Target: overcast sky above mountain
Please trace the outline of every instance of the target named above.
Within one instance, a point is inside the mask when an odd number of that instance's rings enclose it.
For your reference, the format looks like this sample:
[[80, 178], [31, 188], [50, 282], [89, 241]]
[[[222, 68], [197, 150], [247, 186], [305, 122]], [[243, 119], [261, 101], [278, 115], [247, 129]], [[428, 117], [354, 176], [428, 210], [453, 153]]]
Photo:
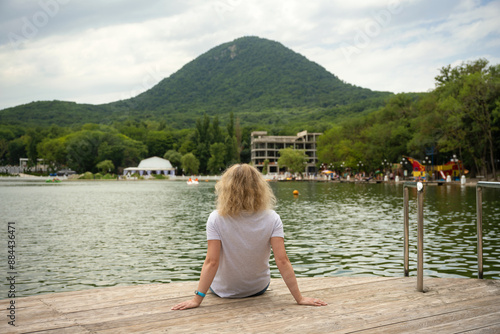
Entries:
[[88, 0], [0, 0], [0, 109], [39, 100], [63, 100], [97, 104], [114, 101], [135, 96], [180, 69], [183, 65], [217, 45], [245, 36], [256, 36], [276, 41], [316, 62], [346, 82], [373, 90], [399, 92], [423, 92], [434, 88], [434, 79], [441, 67], [483, 57], [495, 64], [500, 64], [500, 1], [448, 0], [409, 0], [405, 1], [359, 0], [354, 1], [328, 0], [305, 1], [247, 0], [110, 0], [106, 1]]

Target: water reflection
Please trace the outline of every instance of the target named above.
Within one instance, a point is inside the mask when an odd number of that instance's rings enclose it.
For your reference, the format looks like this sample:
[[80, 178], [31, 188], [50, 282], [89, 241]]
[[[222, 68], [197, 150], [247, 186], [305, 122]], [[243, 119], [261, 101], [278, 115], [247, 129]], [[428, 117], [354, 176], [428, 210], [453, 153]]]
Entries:
[[[196, 187], [189, 187], [183, 182], [144, 181], [140, 182], [68, 182], [56, 184], [0, 182], [0, 207], [5, 221], [15, 221], [18, 228], [18, 296], [49, 292], [78, 290], [95, 287], [198, 279], [205, 254], [205, 225], [208, 215], [214, 208], [214, 182], [202, 182]], [[403, 259], [402, 186], [391, 184], [355, 184], [291, 183], [271, 183], [278, 200], [277, 211], [284, 220], [287, 250], [298, 276], [351, 276], [362, 275], [403, 276]], [[475, 215], [475, 188], [461, 188], [457, 186], [426, 187], [424, 215], [425, 219], [425, 275], [441, 277], [477, 277]], [[484, 278], [500, 278], [500, 226], [500, 197], [497, 190], [484, 189]], [[415, 197], [411, 195], [410, 204], [411, 233], [410, 264], [411, 275], [415, 275], [416, 259], [416, 209]], [[279, 272], [273, 263], [272, 277], [279, 277]], [[299, 190], [300, 196], [291, 195], [294, 189]], [[3, 231], [2, 243], [6, 245], [7, 239]]]
[[[278, 184], [276, 191], [281, 200], [278, 210], [287, 226], [287, 245], [291, 258], [297, 259], [299, 276], [363, 275], [400, 276], [403, 259], [402, 206], [402, 186], [391, 184], [366, 185], [362, 184], [289, 184]], [[475, 188], [465, 188], [451, 186], [432, 186], [426, 188], [424, 213], [425, 237], [424, 255], [426, 276], [449, 277], [477, 277]], [[483, 228], [484, 238], [484, 248], [489, 251], [484, 260], [485, 277], [500, 278], [499, 247], [499, 227], [500, 215], [499, 196], [490, 188], [485, 196], [483, 207], [485, 220]], [[415, 198], [410, 198], [410, 221], [414, 223], [410, 228], [410, 271], [416, 268], [416, 207]], [[297, 198], [291, 197], [292, 189], [298, 189], [301, 195]]]

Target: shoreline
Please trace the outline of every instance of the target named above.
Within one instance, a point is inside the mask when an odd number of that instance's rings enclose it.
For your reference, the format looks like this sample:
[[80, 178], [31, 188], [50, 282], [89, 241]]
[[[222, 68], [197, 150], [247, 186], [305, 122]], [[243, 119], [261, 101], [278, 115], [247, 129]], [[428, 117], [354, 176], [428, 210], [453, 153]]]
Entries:
[[[65, 177], [59, 178], [57, 183], [66, 182], [96, 182], [110, 181], [112, 182], [121, 181], [186, 181], [196, 176], [175, 176], [174, 178], [171, 177], [167, 179], [157, 179], [153, 177], [141, 179], [133, 178], [122, 178], [124, 177], [109, 179], [89, 179], [69, 178]], [[397, 182], [393, 180], [388, 181], [380, 180], [360, 181], [362, 180], [332, 180], [317, 178], [319, 179], [287, 180], [266, 179], [270, 182], [314, 182], [337, 183], [371, 184], [403, 184], [406, 182], [416, 182], [413, 180], [401, 180]], [[47, 181], [53, 178], [46, 176], [34, 176], [25, 174], [21, 176], [0, 176], [0, 182], [5, 181], [26, 181], [52, 183]], [[462, 186], [461, 181], [452, 181], [448, 182], [444, 181], [423, 181], [424, 185], [432, 186], [455, 185]], [[197, 177], [200, 183], [220, 180], [221, 176], [217, 175], [212, 176], [197, 176]], [[463, 186], [476, 186], [479, 181], [495, 182], [496, 181], [474, 179], [467, 179], [465, 184]]]

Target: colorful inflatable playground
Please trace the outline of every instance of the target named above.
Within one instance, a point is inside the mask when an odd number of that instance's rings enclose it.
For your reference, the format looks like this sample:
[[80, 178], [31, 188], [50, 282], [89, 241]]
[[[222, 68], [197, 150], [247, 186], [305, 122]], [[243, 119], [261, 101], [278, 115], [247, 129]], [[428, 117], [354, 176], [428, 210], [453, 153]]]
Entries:
[[433, 174], [435, 180], [441, 179], [445, 181], [449, 175], [452, 180], [460, 178], [460, 174], [468, 174], [469, 171], [465, 169], [461, 161], [458, 160], [454, 161], [450, 161], [443, 165], [438, 165], [426, 166], [422, 165], [419, 161], [410, 157], [406, 157], [406, 158], [412, 166], [413, 178], [427, 180], [430, 176], [431, 180]]

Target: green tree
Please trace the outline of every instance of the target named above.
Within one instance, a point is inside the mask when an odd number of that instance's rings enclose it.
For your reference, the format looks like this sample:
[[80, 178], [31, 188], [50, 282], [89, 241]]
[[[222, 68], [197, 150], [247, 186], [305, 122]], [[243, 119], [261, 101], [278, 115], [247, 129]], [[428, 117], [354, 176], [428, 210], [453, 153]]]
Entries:
[[15, 134], [9, 126], [0, 125], [0, 165], [4, 165], [7, 164], [7, 155], [9, 151], [8, 149], [9, 147], [9, 142], [15, 138], [16, 138]]
[[213, 143], [210, 148], [211, 156], [208, 162], [208, 167], [209, 171], [213, 174], [218, 174], [225, 168], [225, 164], [224, 160], [225, 156], [225, 147], [224, 143]]
[[308, 158], [304, 150], [295, 150], [292, 148], [286, 148], [279, 151], [280, 156], [278, 160], [278, 165], [281, 167], [286, 166], [289, 172], [293, 174], [294, 173], [299, 173], [301, 176], [305, 169]]
[[268, 167], [270, 162], [267, 158], [266, 160], [265, 158], [262, 172], [263, 175], [267, 175], [268, 173]]
[[182, 169], [184, 170], [186, 174], [190, 175], [194, 175], [198, 173], [200, 163], [198, 159], [191, 153], [186, 153], [181, 159]]
[[219, 143], [224, 141], [224, 137], [222, 133], [221, 128], [219, 124], [219, 120], [217, 115], [216, 114], [212, 122], [211, 139], [212, 144], [215, 143]]
[[227, 132], [228, 136], [233, 137], [235, 135], [234, 124], [234, 115], [232, 111], [230, 113], [230, 117], [229, 121], [227, 125]]
[[184, 155], [188, 153], [196, 152], [196, 145], [194, 141], [190, 139], [186, 139], [179, 148], [179, 153], [182, 155]]
[[83, 130], [73, 133], [66, 138], [67, 162], [70, 167], [76, 171], [82, 172], [86, 171], [97, 172], [96, 165], [99, 161], [107, 160], [111, 160], [115, 166], [132, 166], [137, 164], [141, 159], [145, 157], [147, 150], [146, 146], [142, 143], [131, 139], [122, 134], [118, 133], [115, 129], [107, 127], [97, 127], [85, 126], [94, 130]]
[[20, 159], [21, 158], [26, 157], [26, 150], [25, 143], [23, 139], [24, 138], [18, 138], [11, 140], [8, 144], [7, 161], [9, 165], [19, 165]]
[[227, 135], [224, 143], [225, 149], [225, 162], [226, 166], [228, 166], [238, 162], [237, 156], [237, 152], [238, 150], [235, 136], [231, 136]]
[[42, 141], [41, 128], [34, 129], [36, 128], [29, 128], [26, 132], [25, 136], [23, 137], [25, 142], [26, 147], [26, 151], [30, 166], [37, 166], [38, 160], [39, 154], [38, 156], [37, 145]]
[[[367, 134], [368, 126], [366, 123], [356, 119], [344, 122], [342, 125], [338, 125], [327, 131], [318, 139], [318, 156], [321, 163], [332, 164], [339, 166], [342, 162], [344, 166], [353, 168], [361, 160], [367, 167], [369, 159], [367, 158], [366, 142], [365, 138]], [[377, 152], [370, 152], [370, 159], [376, 159]], [[381, 151], [386, 146], [382, 146]]]
[[112, 161], [110, 160], [106, 160], [99, 162], [96, 166], [96, 168], [100, 170], [102, 174], [106, 174], [112, 171], [114, 171], [115, 167]]
[[196, 124], [195, 138], [196, 150], [196, 156], [199, 160], [199, 168], [202, 173], [207, 171], [207, 166], [210, 155], [211, 136], [210, 129], [210, 120], [207, 114], [205, 114], [203, 119], [197, 119]]
[[173, 145], [173, 138], [171, 134], [163, 131], [150, 131], [146, 137], [146, 144], [148, 148], [148, 154], [151, 156], [162, 156], [167, 150], [172, 149]]
[[422, 96], [416, 103], [415, 108], [419, 114], [410, 120], [412, 130], [414, 129], [412, 137], [407, 144], [407, 151], [410, 156], [420, 156], [425, 150], [425, 148], [436, 147], [443, 150], [443, 143], [439, 143], [443, 137], [445, 129], [451, 120], [446, 117], [444, 112], [438, 107], [437, 95], [434, 91]]
[[[318, 140], [318, 155], [320, 162], [340, 166], [342, 162], [345, 167], [356, 168], [361, 160], [366, 171], [377, 169], [384, 159], [394, 162], [407, 154], [408, 143], [412, 140], [414, 130], [411, 123], [416, 114], [414, 99], [410, 94], [398, 94], [389, 99], [385, 107], [366, 115], [349, 118], [339, 123], [327, 131]], [[413, 143], [420, 148], [422, 143]]]
[[37, 149], [39, 153], [41, 158], [43, 158], [45, 163], [49, 165], [49, 168], [53, 171], [59, 168], [66, 163], [67, 152], [65, 139], [61, 137], [62, 138], [55, 138], [51, 139], [47, 138], [45, 139], [39, 144]]
[[130, 120], [122, 124], [116, 126], [120, 133], [121, 133], [132, 139], [140, 141], [144, 141], [146, 138], [147, 133], [147, 129], [144, 124], [140, 122], [135, 122]]
[[446, 138], [440, 141], [450, 149], [455, 148], [461, 154], [462, 149], [466, 150], [474, 161], [477, 171], [486, 174], [490, 171], [496, 180], [495, 153], [495, 139], [498, 134], [498, 120], [500, 116], [499, 102], [500, 98], [500, 65], [490, 66], [485, 58], [479, 60], [463, 63], [459, 66], [453, 68], [449, 65], [441, 69], [440, 73], [436, 78], [436, 92], [438, 96], [438, 105], [445, 114], [451, 125], [446, 128]]
[[181, 167], [181, 163], [182, 155], [178, 152], [174, 150], [169, 150], [164, 154], [163, 158], [169, 160], [173, 167]]
[[236, 158], [237, 162], [241, 162], [241, 154], [244, 149], [246, 144], [243, 140], [242, 135], [242, 129], [240, 125], [240, 120], [238, 117], [236, 118], [235, 131], [234, 129], [235, 134], [236, 148], [237, 146]]
[[136, 166], [141, 160], [147, 156], [147, 149], [145, 145], [141, 142], [131, 139], [123, 135], [120, 135], [124, 137], [122, 144], [122, 153], [123, 151], [122, 160], [123, 161], [115, 163], [115, 166], [121, 166], [125, 167]]
[[5, 165], [8, 151], [8, 144], [9, 144], [8, 140], [4, 139], [5, 138], [0, 138], [0, 165]]
[[66, 147], [68, 155], [68, 163], [69, 167], [78, 172], [95, 171], [94, 168], [97, 162], [98, 152], [99, 146], [101, 142], [102, 133], [98, 131], [92, 131], [84, 130], [71, 134], [68, 138]]

